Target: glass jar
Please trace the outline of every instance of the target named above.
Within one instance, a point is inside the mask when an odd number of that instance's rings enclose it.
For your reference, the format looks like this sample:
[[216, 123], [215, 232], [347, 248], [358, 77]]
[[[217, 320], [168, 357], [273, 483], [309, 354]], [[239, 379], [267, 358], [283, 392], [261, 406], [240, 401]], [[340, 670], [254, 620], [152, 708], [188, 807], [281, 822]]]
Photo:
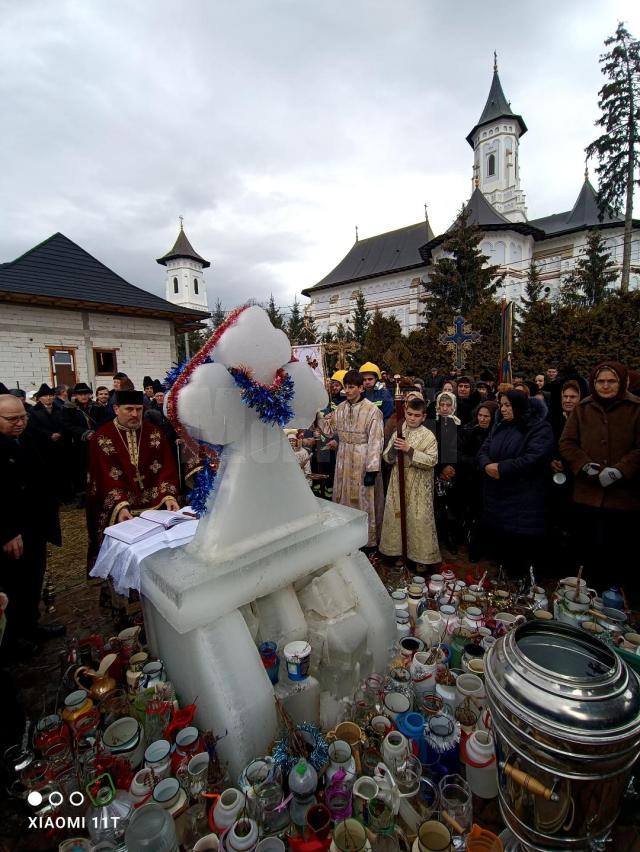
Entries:
[[257, 816], [262, 835], [275, 835], [285, 830], [290, 820], [288, 807], [283, 805], [284, 795], [281, 785], [275, 782], [269, 781], [264, 783], [256, 790], [257, 810]]
[[49, 763], [48, 775], [50, 779], [54, 779], [68, 770], [73, 766], [73, 757], [68, 739], [60, 738], [56, 741], [52, 741], [43, 751], [43, 759]]

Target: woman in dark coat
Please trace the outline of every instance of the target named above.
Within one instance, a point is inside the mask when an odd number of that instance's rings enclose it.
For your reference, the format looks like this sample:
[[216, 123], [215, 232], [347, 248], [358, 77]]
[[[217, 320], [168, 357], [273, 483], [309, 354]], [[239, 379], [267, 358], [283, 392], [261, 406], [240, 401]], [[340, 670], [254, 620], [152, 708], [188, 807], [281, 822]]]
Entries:
[[587, 580], [602, 585], [617, 580], [624, 583], [629, 598], [640, 599], [637, 576], [636, 559], [637, 520], [640, 515], [640, 398], [628, 392], [628, 371], [621, 363], [610, 361], [596, 366], [590, 377], [590, 394], [575, 407], [568, 420], [559, 442], [560, 454], [575, 476], [573, 497], [580, 536], [579, 543]]
[[537, 567], [542, 555], [542, 545], [546, 527], [546, 500], [549, 465], [553, 455], [554, 443], [545, 405], [537, 399], [529, 399], [521, 391], [509, 390], [501, 395], [500, 408], [494, 427], [478, 453], [478, 463], [485, 475], [483, 486], [484, 523], [499, 562], [513, 578], [525, 576], [530, 565]]
[[471, 422], [458, 431], [457, 484], [459, 490], [462, 521], [469, 548], [469, 557], [471, 562], [477, 562], [483, 549], [481, 544], [482, 496], [484, 474], [477, 464], [477, 456], [493, 425], [499, 405], [493, 400], [486, 400], [478, 405], [473, 413]]

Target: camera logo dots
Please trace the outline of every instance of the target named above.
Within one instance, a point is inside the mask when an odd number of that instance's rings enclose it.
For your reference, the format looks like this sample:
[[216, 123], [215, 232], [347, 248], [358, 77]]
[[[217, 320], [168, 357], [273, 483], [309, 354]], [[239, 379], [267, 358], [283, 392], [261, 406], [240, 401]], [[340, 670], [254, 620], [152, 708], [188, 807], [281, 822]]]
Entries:
[[[64, 801], [64, 797], [61, 792], [55, 790], [48, 794], [48, 803], [55, 808], [60, 807]], [[69, 796], [69, 803], [75, 807], [80, 807], [85, 803], [85, 795], [79, 791], [73, 791]], [[28, 803], [33, 807], [39, 807], [43, 802], [43, 797], [41, 793], [34, 790], [29, 793], [27, 799]]]

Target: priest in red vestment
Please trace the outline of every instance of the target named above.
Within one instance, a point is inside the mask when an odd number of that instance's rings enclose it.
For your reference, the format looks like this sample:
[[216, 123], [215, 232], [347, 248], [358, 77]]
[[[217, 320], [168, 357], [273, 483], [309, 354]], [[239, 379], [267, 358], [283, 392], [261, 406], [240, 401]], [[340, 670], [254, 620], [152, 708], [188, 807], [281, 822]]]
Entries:
[[90, 439], [87, 485], [87, 524], [89, 536], [89, 566], [94, 562], [101, 544], [105, 527], [127, 520], [147, 509], [164, 508], [178, 511], [179, 480], [176, 464], [170, 443], [160, 428], [143, 418], [143, 391], [116, 391], [113, 407], [115, 418], [97, 429]]

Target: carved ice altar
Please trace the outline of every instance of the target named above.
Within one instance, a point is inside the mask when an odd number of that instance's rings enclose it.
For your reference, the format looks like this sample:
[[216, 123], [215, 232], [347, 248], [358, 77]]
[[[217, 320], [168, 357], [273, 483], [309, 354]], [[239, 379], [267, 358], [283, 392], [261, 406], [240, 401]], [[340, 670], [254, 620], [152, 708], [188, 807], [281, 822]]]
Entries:
[[285, 333], [272, 327], [264, 310], [253, 305], [239, 312], [224, 326], [208, 356], [214, 363], [201, 363], [170, 390], [167, 405], [194, 440], [224, 447], [216, 480], [193, 541], [184, 547], [159, 551], [142, 562], [142, 595], [150, 649], [164, 660], [182, 702], [197, 700], [197, 723], [220, 734], [228, 732], [218, 747], [234, 778], [254, 756], [266, 753], [277, 728], [273, 688], [256, 649], [259, 641], [276, 640], [279, 650], [290, 640], [307, 639], [312, 647], [311, 672], [320, 682], [327, 721], [335, 701], [352, 694], [359, 680], [373, 670], [383, 670], [396, 633], [393, 606], [373, 567], [359, 549], [367, 540], [367, 519], [365, 513], [314, 497], [280, 426], [267, 424], [241, 399], [241, 390], [228, 368], [245, 368], [255, 382], [271, 385], [280, 367], [294, 380], [291, 427], [307, 427], [327, 401], [325, 390], [306, 363], [289, 363], [291, 348]]

